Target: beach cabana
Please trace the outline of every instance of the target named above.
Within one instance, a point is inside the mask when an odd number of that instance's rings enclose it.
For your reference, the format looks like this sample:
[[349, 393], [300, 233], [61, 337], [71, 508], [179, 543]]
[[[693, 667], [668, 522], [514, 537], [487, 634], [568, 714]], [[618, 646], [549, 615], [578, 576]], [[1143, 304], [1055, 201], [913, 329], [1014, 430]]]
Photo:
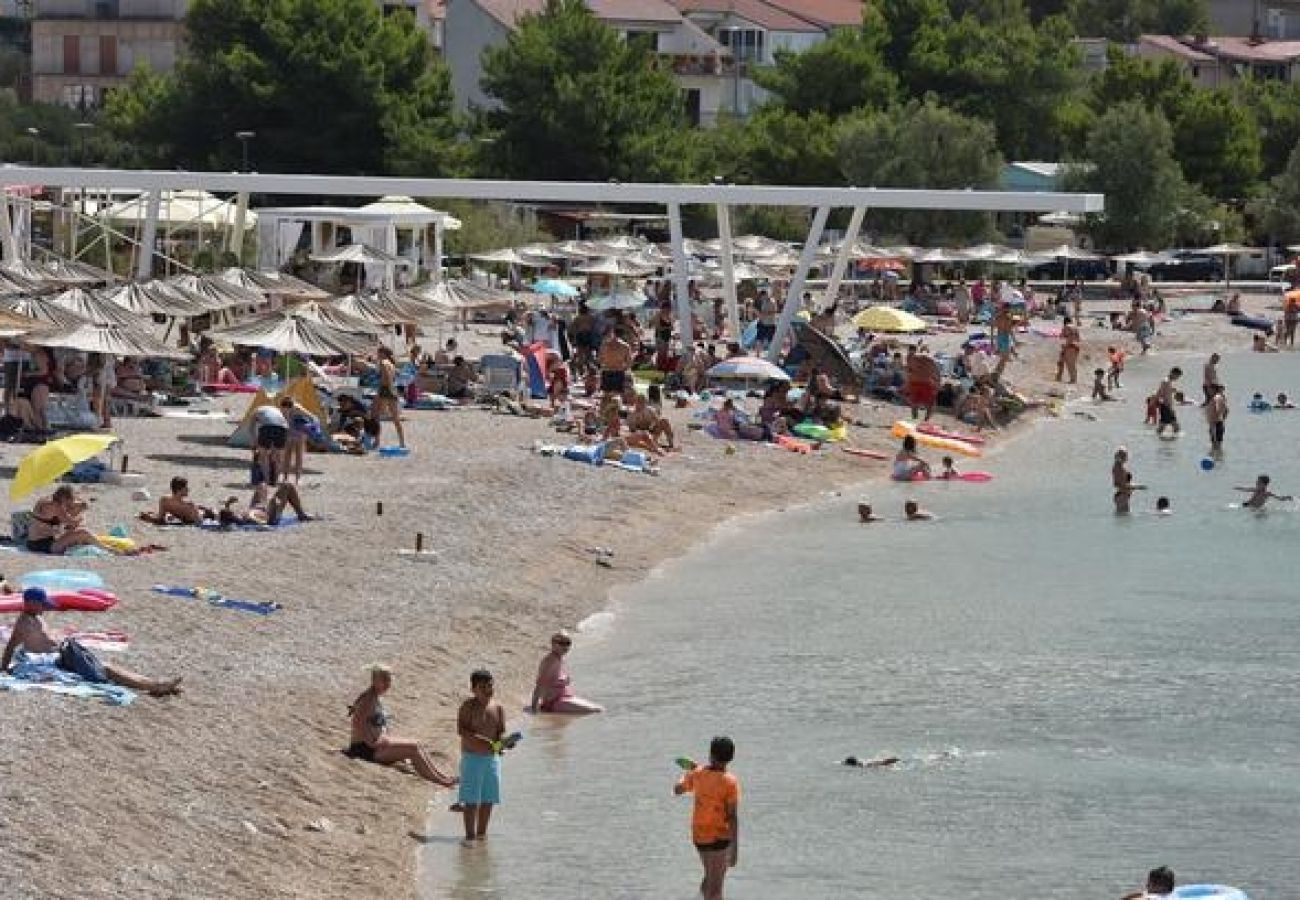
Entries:
[[66, 329], [61, 329], [29, 336], [26, 342], [38, 346], [70, 349], [90, 353], [98, 353], [110, 356], [188, 360], [190, 355], [181, 349], [171, 347], [146, 332], [121, 325], [87, 323]]
[[377, 337], [343, 330], [298, 314], [294, 311], [282, 311], [253, 319], [212, 333], [214, 339], [223, 340], [231, 344], [319, 357], [366, 355], [377, 346]]
[[144, 331], [151, 323], [148, 319], [104, 298], [97, 294], [80, 288], [70, 288], [48, 299], [51, 304], [67, 310], [85, 321], [99, 325], [117, 325]]

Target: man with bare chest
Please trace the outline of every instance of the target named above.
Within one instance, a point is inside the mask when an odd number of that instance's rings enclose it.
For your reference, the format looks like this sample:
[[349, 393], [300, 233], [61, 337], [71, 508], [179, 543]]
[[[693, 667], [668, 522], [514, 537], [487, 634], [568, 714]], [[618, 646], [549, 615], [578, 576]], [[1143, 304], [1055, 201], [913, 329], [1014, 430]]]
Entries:
[[472, 696], [463, 702], [458, 713], [457, 728], [461, 741], [461, 757], [459, 802], [463, 809], [466, 845], [485, 839], [493, 805], [500, 804], [501, 752], [514, 746], [519, 735], [505, 735], [506, 725], [504, 707], [494, 699], [494, 682], [490, 672], [481, 669], [472, 672], [470, 682]]
[[74, 674], [91, 683], [112, 683], [158, 697], [181, 693], [181, 678], [161, 680], [148, 678], [119, 666], [101, 662], [97, 656], [74, 638], [59, 641], [50, 633], [42, 616], [44, 612], [53, 609], [54, 605], [43, 588], [30, 587], [23, 591], [23, 611], [14, 624], [12, 633], [0, 659], [0, 672], [7, 671], [14, 656], [20, 648], [31, 654], [58, 654], [56, 667]]
[[619, 334], [616, 329], [611, 329], [599, 350], [599, 363], [601, 371], [600, 387], [602, 392], [621, 397], [627, 386], [627, 377], [633, 361], [633, 352], [631, 347]]

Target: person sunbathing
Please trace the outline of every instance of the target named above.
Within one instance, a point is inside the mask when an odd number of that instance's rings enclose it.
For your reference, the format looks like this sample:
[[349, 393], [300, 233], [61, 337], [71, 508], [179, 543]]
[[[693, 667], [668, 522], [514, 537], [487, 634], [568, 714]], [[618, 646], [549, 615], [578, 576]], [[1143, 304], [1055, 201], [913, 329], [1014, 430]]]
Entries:
[[87, 682], [101, 684], [109, 682], [158, 697], [180, 694], [182, 678], [156, 679], [146, 677], [116, 665], [102, 662], [95, 654], [74, 638], [59, 641], [51, 634], [42, 618], [42, 613], [56, 607], [43, 588], [30, 587], [23, 591], [23, 610], [14, 624], [9, 641], [0, 657], [0, 672], [6, 671], [19, 647], [29, 654], [59, 654], [54, 666], [79, 676]]
[[61, 555], [74, 546], [94, 546], [106, 549], [96, 536], [84, 527], [82, 517], [88, 504], [75, 498], [72, 487], [64, 485], [56, 489], [51, 497], [41, 499], [33, 506], [31, 523], [26, 540], [26, 548], [33, 552]]
[[649, 439], [655, 445], [660, 437], [666, 439], [666, 450], [674, 450], [674, 434], [671, 424], [650, 405], [645, 397], [638, 395], [634, 403], [634, 407], [627, 420], [629, 430], [635, 434], [642, 435]]
[[216, 512], [210, 508], [198, 505], [188, 498], [189, 492], [188, 480], [180, 475], [171, 479], [169, 495], [159, 498], [157, 512], [143, 511], [138, 515], [141, 520], [160, 526], [169, 524], [198, 525], [203, 521], [217, 518]]
[[349, 709], [351, 724], [351, 742], [345, 753], [350, 757], [389, 766], [398, 762], [408, 762], [419, 776], [442, 787], [452, 787], [460, 780], [444, 773], [435, 765], [429, 755], [416, 741], [397, 737], [388, 733], [389, 718], [381, 698], [390, 690], [392, 683], [392, 672], [387, 666], [374, 666], [371, 670], [371, 686], [360, 694]]
[[297, 487], [287, 483], [279, 484], [272, 495], [266, 483], [262, 483], [255, 488], [253, 497], [247, 509], [241, 508], [237, 497], [229, 497], [216, 516], [221, 527], [227, 529], [239, 526], [252, 526], [262, 528], [274, 528], [280, 523], [286, 507], [292, 508], [298, 520], [303, 522], [312, 521], [314, 517], [306, 513]]

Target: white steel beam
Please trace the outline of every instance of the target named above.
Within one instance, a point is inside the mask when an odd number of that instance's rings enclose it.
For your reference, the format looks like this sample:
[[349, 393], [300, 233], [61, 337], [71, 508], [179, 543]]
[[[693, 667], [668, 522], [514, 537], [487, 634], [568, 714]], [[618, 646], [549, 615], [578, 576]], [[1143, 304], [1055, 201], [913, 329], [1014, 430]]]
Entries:
[[739, 342], [742, 334], [738, 305], [737, 288], [735, 279], [731, 223], [728, 204], [718, 203], [716, 209], [719, 234], [720, 258], [723, 280], [723, 288], [730, 334], [733, 341]]
[[590, 203], [716, 204], [808, 207], [841, 206], [892, 209], [1098, 213], [1104, 210], [1103, 195], [1049, 192], [810, 187], [516, 181], [396, 177], [58, 168], [0, 165], [0, 187], [21, 184], [66, 187], [86, 185], [104, 189], [133, 189], [142, 191], [192, 189], [241, 193], [355, 196], [405, 195], [421, 198], [455, 198], [523, 202], [538, 201]]
[[139, 281], [147, 280], [152, 276], [153, 260], [156, 242], [161, 200], [161, 190], [154, 190], [149, 193], [144, 214], [143, 230], [138, 250], [136, 276]]
[[838, 293], [852, 249], [852, 245], [857, 241], [867, 209], [860, 206], [854, 208], [848, 228], [836, 258], [822, 301], [822, 308], [825, 309], [836, 302]]
[[811, 227], [801, 253], [799, 264], [788, 287], [788, 293], [775, 334], [767, 352], [769, 361], [776, 363], [780, 357], [783, 343], [791, 328], [794, 317], [799, 308], [808, 273], [815, 258], [830, 210], [830, 206], [821, 206], [816, 210]]
[[673, 261], [673, 279], [676, 311], [678, 316], [681, 346], [683, 355], [693, 342], [692, 311], [689, 293], [689, 276], [683, 242], [683, 234], [680, 205], [675, 202], [669, 202], [667, 207], [668, 211], [671, 249]]

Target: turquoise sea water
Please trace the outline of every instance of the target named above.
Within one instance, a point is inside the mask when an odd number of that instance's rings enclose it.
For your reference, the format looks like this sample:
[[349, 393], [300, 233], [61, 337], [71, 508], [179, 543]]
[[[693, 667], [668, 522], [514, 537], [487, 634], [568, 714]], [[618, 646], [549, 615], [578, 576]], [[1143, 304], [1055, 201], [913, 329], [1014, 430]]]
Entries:
[[[1278, 492], [1300, 492], [1300, 411], [1251, 415], [1244, 410], [1250, 391], [1300, 393], [1300, 361], [1289, 354], [1233, 357], [1220, 366], [1234, 402], [1224, 462], [1209, 474], [1198, 467], [1207, 442], [1198, 408], [1182, 408], [1187, 437], [1160, 442], [1141, 424], [1143, 399], [1158, 369], [1180, 363], [1198, 394], [1201, 358], [1167, 355], [1132, 365], [1126, 404], [1072, 406], [1098, 416], [1047, 421], [977, 466], [996, 473], [992, 484], [871, 485], [812, 507], [733, 523], [712, 542], [616, 597], [609, 613], [588, 622], [570, 659], [577, 690], [608, 706], [607, 714], [575, 722], [519, 716], [527, 739], [506, 762], [506, 803], [498, 812], [489, 846], [462, 851], [455, 817], [436, 814], [423, 861], [425, 896], [444, 898], [692, 898], [700, 870], [688, 837], [690, 800], [671, 797], [676, 755], [704, 756], [712, 734], [730, 734], [739, 746], [734, 768], [743, 782], [741, 862], [728, 880], [728, 898], [1112, 898], [1137, 886], [1148, 868], [1167, 863], [1186, 881], [1214, 881], [1241, 886], [1255, 899], [1300, 897], [1300, 562], [1300, 504], [1278, 504], [1262, 516], [1232, 508], [1233, 487], [1268, 471]], [[1136, 479], [1152, 486], [1126, 521], [1112, 515], [1108, 464], [1117, 443], [1130, 446]], [[896, 770], [854, 771], [838, 761], [890, 753], [906, 758]], [[895, 521], [906, 497], [915, 497], [940, 517], [932, 524]], [[862, 494], [894, 521], [859, 527], [852, 507]], [[1147, 514], [1159, 493], [1172, 497], [1175, 516]]]

